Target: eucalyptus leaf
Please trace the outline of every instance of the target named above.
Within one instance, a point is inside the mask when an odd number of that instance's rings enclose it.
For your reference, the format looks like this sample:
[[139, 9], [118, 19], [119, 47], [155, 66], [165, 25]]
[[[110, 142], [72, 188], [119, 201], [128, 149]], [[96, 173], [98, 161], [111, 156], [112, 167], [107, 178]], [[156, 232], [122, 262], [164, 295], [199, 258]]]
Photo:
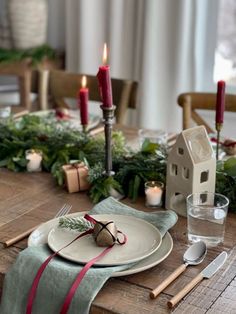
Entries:
[[155, 153], [159, 146], [159, 144], [150, 142], [150, 140], [146, 139], [145, 139], [142, 145], [141, 150], [142, 152], [147, 153]]
[[236, 176], [236, 158], [234, 157], [232, 157], [228, 159], [224, 162], [224, 170], [228, 175], [232, 176]]
[[134, 179], [133, 191], [132, 196], [132, 201], [134, 201], [135, 202], [138, 196], [139, 188], [140, 188], [141, 180], [139, 176], [137, 174]]

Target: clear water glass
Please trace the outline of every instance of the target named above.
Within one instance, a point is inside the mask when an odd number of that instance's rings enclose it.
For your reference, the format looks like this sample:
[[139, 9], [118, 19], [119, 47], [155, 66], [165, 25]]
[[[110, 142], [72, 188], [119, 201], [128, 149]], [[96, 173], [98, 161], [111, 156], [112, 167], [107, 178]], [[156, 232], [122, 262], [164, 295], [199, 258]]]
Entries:
[[140, 147], [142, 147], [143, 142], [147, 139], [152, 143], [165, 144], [167, 143], [167, 132], [166, 132], [162, 130], [155, 130], [141, 129], [138, 131]]
[[206, 192], [202, 193], [196, 193], [192, 194], [187, 197], [187, 217], [188, 239], [191, 242], [196, 242], [201, 240], [205, 242], [207, 246], [215, 246], [224, 241], [224, 237], [225, 227], [229, 201], [228, 198], [223, 195], [215, 193], [209, 193]]

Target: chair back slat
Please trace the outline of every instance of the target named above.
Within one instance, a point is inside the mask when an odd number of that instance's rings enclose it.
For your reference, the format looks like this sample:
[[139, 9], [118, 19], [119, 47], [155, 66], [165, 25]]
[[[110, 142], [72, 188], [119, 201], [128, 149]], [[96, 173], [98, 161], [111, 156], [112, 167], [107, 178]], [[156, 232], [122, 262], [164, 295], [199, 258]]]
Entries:
[[[177, 100], [179, 106], [183, 107], [183, 129], [191, 128], [191, 120], [195, 121], [197, 125], [204, 125], [209, 133], [214, 131], [212, 129], [200, 115], [195, 110], [215, 110], [216, 106], [216, 94], [212, 93], [205, 93], [192, 92], [180, 94]], [[226, 94], [225, 97], [225, 111], [236, 112], [236, 95]]]
[[[50, 72], [48, 87], [48, 93], [51, 97], [54, 107], [68, 107], [64, 99], [67, 98], [72, 98], [77, 99], [79, 90], [81, 85], [82, 74], [71, 73], [64, 71], [58, 70], [54, 70]], [[112, 85], [113, 101], [115, 106], [117, 107], [116, 112], [116, 117], [117, 123], [124, 123], [125, 116], [128, 108], [135, 109], [136, 107], [137, 97], [138, 83], [134, 81], [129, 80], [125, 80], [112, 78]], [[98, 81], [96, 76], [87, 75], [87, 86], [89, 89], [89, 96], [90, 100], [95, 101], [101, 101], [98, 85]]]

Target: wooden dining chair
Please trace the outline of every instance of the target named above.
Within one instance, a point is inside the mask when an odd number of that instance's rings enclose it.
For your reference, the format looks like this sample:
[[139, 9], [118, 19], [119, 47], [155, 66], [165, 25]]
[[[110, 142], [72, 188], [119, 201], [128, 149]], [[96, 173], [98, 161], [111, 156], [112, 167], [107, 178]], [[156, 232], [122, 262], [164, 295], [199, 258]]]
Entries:
[[36, 107], [36, 104], [32, 103], [32, 92], [38, 96], [43, 95], [43, 90], [45, 90], [45, 74], [49, 70], [56, 69], [60, 69], [64, 68], [65, 53], [56, 51], [54, 58], [49, 58], [45, 56], [42, 60], [37, 62], [33, 62], [32, 58], [25, 58], [21, 60], [16, 60], [10, 61], [0, 62], [0, 76], [13, 76], [17, 78], [19, 87], [19, 95], [20, 101], [19, 105], [12, 106], [12, 113], [17, 115], [27, 113], [25, 112], [35, 111]]
[[[196, 110], [215, 110], [216, 106], [216, 95], [217, 94], [213, 93], [188, 92], [190, 93], [186, 93], [180, 94], [177, 100], [178, 104], [183, 110], [183, 129], [191, 128], [193, 120], [197, 125], [204, 125], [208, 133], [213, 133], [214, 131], [200, 115]], [[236, 112], [236, 95], [226, 94], [225, 99], [225, 111]]]
[[[47, 93], [50, 97], [53, 108], [62, 107], [68, 108], [69, 106], [66, 102], [66, 98], [72, 98], [76, 99], [78, 96], [78, 92], [81, 85], [82, 74], [72, 73], [60, 70], [53, 70], [48, 73], [47, 82], [48, 80], [47, 89]], [[116, 79], [112, 77], [112, 82], [113, 102], [116, 107], [116, 122], [123, 124], [125, 120], [126, 113], [128, 108], [135, 109], [137, 96], [138, 83], [134, 81], [130, 80]], [[89, 89], [89, 96], [90, 100], [95, 101], [101, 101], [98, 85], [98, 81], [96, 76], [87, 75], [87, 86]], [[40, 97], [44, 102], [47, 101], [43, 95]], [[45, 107], [45, 103], [41, 103], [41, 107]], [[43, 92], [45, 93], [45, 89]]]

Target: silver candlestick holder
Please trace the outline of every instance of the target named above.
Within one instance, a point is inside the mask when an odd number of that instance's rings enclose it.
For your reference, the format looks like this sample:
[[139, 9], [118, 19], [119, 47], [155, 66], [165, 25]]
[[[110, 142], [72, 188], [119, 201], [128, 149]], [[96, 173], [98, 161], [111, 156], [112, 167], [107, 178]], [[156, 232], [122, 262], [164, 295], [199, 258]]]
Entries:
[[216, 123], [217, 139], [216, 154], [216, 159], [218, 162], [219, 158], [219, 154], [220, 138], [220, 133], [222, 129], [223, 125], [223, 123]]
[[115, 174], [113, 170], [112, 172], [112, 146], [111, 141], [112, 143], [112, 128], [114, 116], [114, 111], [115, 113], [116, 106], [112, 105], [112, 107], [107, 107], [103, 105], [100, 106], [103, 112], [104, 134], [105, 132], [105, 174], [108, 176], [112, 176]]
[[83, 133], [87, 133], [88, 131], [88, 125], [82, 125], [82, 129]]

